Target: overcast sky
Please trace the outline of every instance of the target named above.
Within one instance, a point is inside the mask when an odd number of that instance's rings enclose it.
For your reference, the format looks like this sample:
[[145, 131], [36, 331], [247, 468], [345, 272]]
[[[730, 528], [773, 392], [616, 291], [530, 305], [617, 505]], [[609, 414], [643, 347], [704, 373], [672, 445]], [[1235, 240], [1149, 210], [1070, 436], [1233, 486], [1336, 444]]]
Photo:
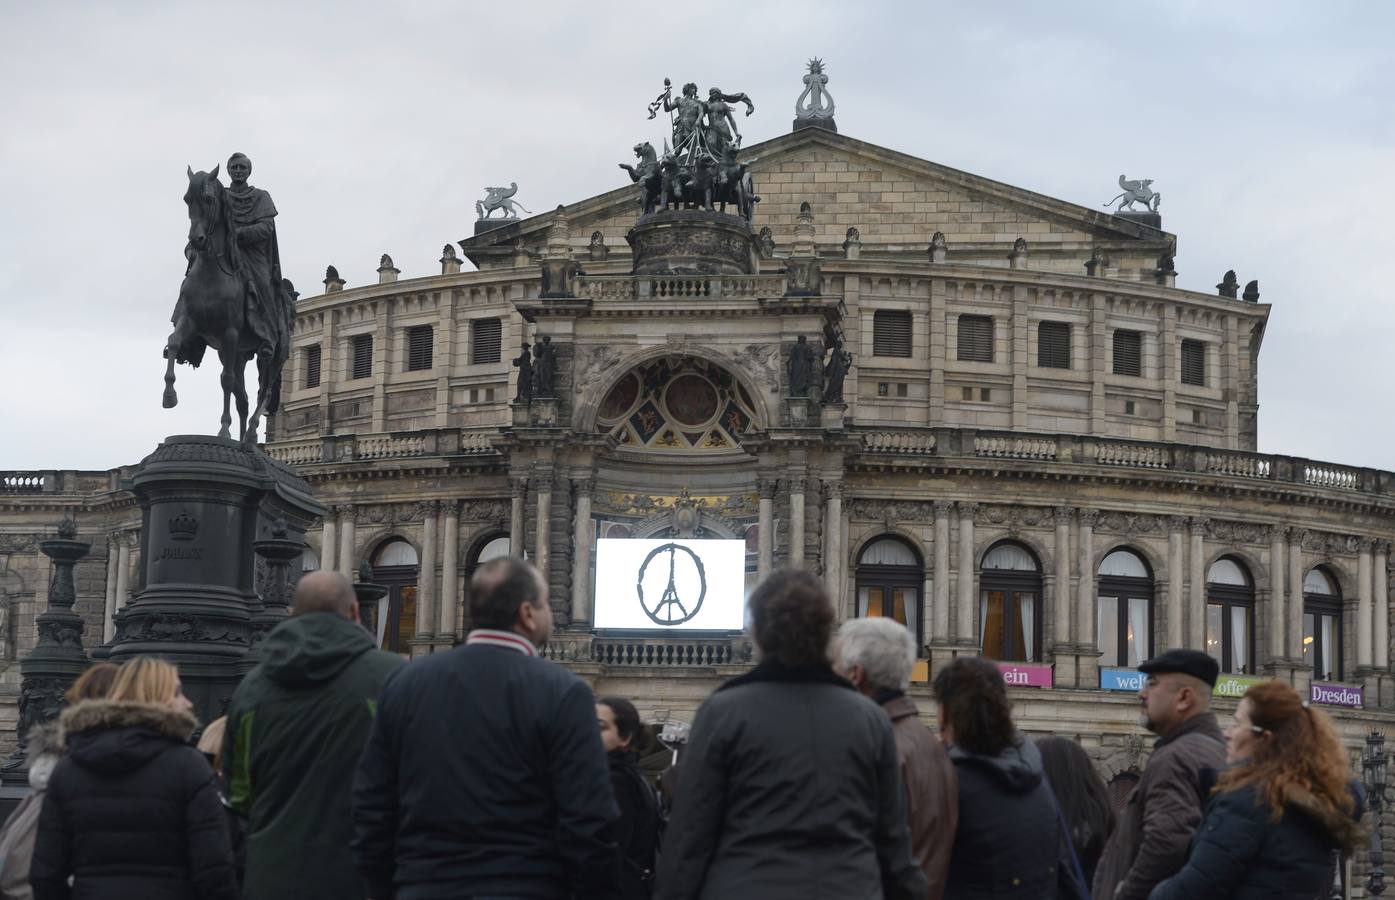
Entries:
[[179, 369], [180, 407], [162, 410], [162, 350], [184, 266], [186, 165], [207, 171], [239, 149], [254, 160], [253, 183], [274, 195], [284, 271], [306, 295], [315, 294], [330, 262], [351, 285], [373, 282], [380, 253], [389, 252], [405, 278], [436, 273], [442, 245], [469, 236], [482, 186], [519, 182], [518, 200], [536, 213], [619, 186], [634, 142], [664, 136], [644, 111], [666, 77], [750, 93], [758, 109], [739, 123], [748, 144], [788, 132], [807, 58], [823, 57], [843, 134], [1095, 209], [1117, 192], [1117, 174], [1156, 179], [1165, 229], [1178, 235], [1178, 286], [1210, 293], [1227, 267], [1259, 283], [1272, 312], [1261, 357], [1260, 450], [1395, 469], [1388, 395], [1394, 372], [1390, 209], [1395, 196], [1395, 5], [1384, 3], [1099, 2], [1003, 3], [491, 3], [46, 3], [0, 0], [0, 469], [105, 468], [137, 461], [167, 434], [216, 431], [220, 399], [216, 365]]

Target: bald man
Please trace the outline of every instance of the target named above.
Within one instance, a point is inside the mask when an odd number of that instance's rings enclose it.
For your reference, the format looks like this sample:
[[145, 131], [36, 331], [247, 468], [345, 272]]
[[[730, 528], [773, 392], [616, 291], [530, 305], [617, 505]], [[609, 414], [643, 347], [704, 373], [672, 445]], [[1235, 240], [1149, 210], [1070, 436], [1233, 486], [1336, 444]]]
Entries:
[[354, 866], [349, 844], [352, 836], [351, 793], [354, 769], [370, 733], [379, 693], [389, 675], [403, 664], [401, 657], [377, 649], [373, 637], [358, 623], [358, 603], [350, 582], [337, 572], [319, 571], [303, 575], [295, 592], [291, 617], [273, 630], [257, 648], [260, 664], [241, 682], [230, 703], [223, 754], [223, 774], [232, 806], [248, 818], [247, 855], [244, 895], [249, 900], [366, 898], [366, 890]]

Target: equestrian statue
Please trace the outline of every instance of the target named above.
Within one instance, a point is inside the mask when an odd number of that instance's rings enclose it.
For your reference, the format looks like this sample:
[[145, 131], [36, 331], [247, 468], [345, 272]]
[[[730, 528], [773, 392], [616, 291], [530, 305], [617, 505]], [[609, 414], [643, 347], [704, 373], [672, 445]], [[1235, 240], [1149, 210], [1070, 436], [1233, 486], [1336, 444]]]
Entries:
[[[282, 277], [274, 218], [278, 214], [268, 192], [248, 185], [252, 162], [243, 154], [235, 153], [226, 163], [232, 186], [225, 188], [218, 179], [219, 166], [208, 172], [188, 170], [188, 187], [184, 197], [190, 224], [185, 254], [188, 264], [171, 320], [174, 327], [163, 352], [166, 360], [164, 408], [177, 406], [174, 365], [181, 362], [197, 368], [209, 347], [217, 352], [222, 369], [223, 409], [219, 438], [231, 438], [230, 402], [235, 401], [239, 418], [239, 439], [246, 445], [255, 445], [260, 418], [279, 412], [282, 370], [288, 357], [294, 314], [294, 287]], [[259, 377], [255, 405], [249, 417], [249, 402], [244, 379], [245, 365], [255, 358]]]

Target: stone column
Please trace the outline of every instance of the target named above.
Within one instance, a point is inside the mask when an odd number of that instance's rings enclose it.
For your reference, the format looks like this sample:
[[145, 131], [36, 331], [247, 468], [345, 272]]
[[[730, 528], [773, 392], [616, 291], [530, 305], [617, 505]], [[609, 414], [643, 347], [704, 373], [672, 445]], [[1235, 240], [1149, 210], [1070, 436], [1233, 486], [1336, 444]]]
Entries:
[[592, 540], [592, 527], [591, 514], [595, 480], [589, 477], [574, 479], [573, 484], [576, 496], [573, 545], [572, 594], [572, 606], [570, 618], [572, 625], [590, 625], [592, 618], [592, 587], [590, 575]]
[[1167, 631], [1163, 641], [1155, 641], [1155, 651], [1160, 652], [1169, 647], [1181, 647], [1187, 644], [1183, 623], [1186, 599], [1184, 591], [1185, 579], [1184, 531], [1187, 521], [1185, 517], [1175, 516], [1168, 518], [1168, 576], [1166, 617]]
[[1385, 540], [1376, 540], [1374, 544], [1374, 604], [1373, 608], [1374, 622], [1373, 636], [1374, 646], [1373, 662], [1376, 668], [1386, 671], [1389, 667], [1389, 601], [1388, 578], [1388, 559], [1391, 543]]
[[131, 536], [123, 532], [116, 535], [118, 550], [117, 575], [116, 586], [116, 610], [121, 610], [127, 606], [129, 587], [131, 547], [132, 543]]
[[1193, 516], [1189, 521], [1190, 533], [1190, 549], [1189, 554], [1190, 582], [1189, 625], [1187, 646], [1193, 649], [1206, 650], [1206, 630], [1205, 552], [1204, 541], [1207, 519]]
[[1095, 647], [1098, 639], [1094, 623], [1097, 602], [1096, 573], [1093, 561], [1093, 528], [1100, 514], [1093, 510], [1081, 510], [1079, 514], [1078, 545], [1078, 556], [1079, 580], [1077, 588], [1077, 626], [1076, 643], [1084, 650]]
[[525, 516], [524, 505], [527, 483], [526, 478], [514, 477], [510, 479], [511, 495], [510, 520], [510, 554], [521, 559], [524, 552], [524, 534]]
[[949, 563], [950, 525], [950, 514], [954, 504], [950, 501], [938, 500], [934, 502], [935, 532], [933, 580], [933, 629], [932, 640], [949, 643], [953, 637], [950, 630], [950, 567]]
[[533, 562], [543, 579], [544, 583], [548, 582], [549, 542], [552, 489], [552, 476], [550, 472], [533, 479], [532, 485], [536, 498], [535, 556]]
[[789, 533], [789, 545], [787, 558], [789, 567], [802, 567], [804, 560], [805, 514], [804, 482], [802, 478], [791, 478], [787, 482], [789, 489], [790, 524]]
[[[1287, 621], [1285, 617], [1285, 593], [1284, 588], [1285, 566], [1285, 548], [1287, 528], [1280, 526], [1274, 526], [1269, 529], [1270, 549], [1270, 558], [1271, 600], [1269, 630], [1270, 645], [1269, 649], [1270, 663], [1288, 659], [1287, 636]], [[1291, 613], [1301, 618], [1301, 605]]]
[[978, 647], [979, 642], [974, 630], [975, 572], [974, 519], [979, 507], [976, 503], [959, 502], [958, 507], [959, 518], [957, 592], [958, 601], [957, 610], [956, 636], [959, 642], [967, 647]]
[[1372, 587], [1373, 575], [1373, 540], [1362, 537], [1358, 543], [1359, 558], [1358, 565], [1358, 598], [1356, 631], [1358, 640], [1357, 647], [1357, 660], [1358, 674], [1363, 674], [1370, 669], [1373, 663], [1373, 591]]
[[454, 644], [456, 633], [457, 612], [460, 600], [458, 583], [459, 573], [458, 553], [460, 505], [459, 501], [449, 501], [445, 509], [444, 537], [441, 590], [439, 603], [440, 611], [440, 623], [437, 637], [438, 641], [448, 646]]
[[109, 643], [114, 636], [115, 632], [114, 616], [117, 608], [117, 582], [118, 578], [119, 554], [118, 548], [119, 538], [116, 534], [108, 536], [107, 543], [108, 558], [106, 578], [103, 635], [103, 643]]
[[322, 521], [321, 547], [320, 558], [320, 570], [333, 571], [337, 569], [336, 561], [337, 543], [338, 537], [336, 515], [332, 510]]
[[337, 562], [337, 570], [346, 577], [353, 581], [356, 566], [354, 555], [355, 533], [355, 511], [353, 506], [344, 506], [338, 508], [340, 520], [340, 538]]
[[759, 504], [758, 535], [758, 579], [762, 580], [772, 572], [773, 566], [774, 520], [774, 496], [777, 491], [778, 482], [772, 478], [760, 478], [758, 482]]
[[1055, 590], [1052, 626], [1053, 652], [1058, 655], [1065, 653], [1070, 643], [1071, 598], [1070, 563], [1070, 527], [1075, 511], [1071, 506], [1057, 506], [1054, 511], [1055, 537], [1053, 550], [1055, 562]]
[[[1303, 593], [1303, 557], [1302, 542], [1303, 532], [1295, 528], [1289, 528], [1288, 533], [1289, 544], [1287, 554], [1288, 577], [1287, 581], [1288, 597], [1287, 634], [1286, 643], [1295, 665], [1301, 665], [1302, 653], [1303, 624], [1302, 613], [1304, 604]], [[1295, 677], [1295, 687], [1299, 686]]]
[[418, 583], [416, 625], [417, 642], [430, 641], [437, 632], [435, 620], [435, 599], [439, 505], [438, 501], [431, 501], [425, 504], [426, 510], [423, 520], [423, 532]]
[[[842, 505], [843, 482], [834, 480], [826, 482], [824, 486], [827, 493], [825, 509], [824, 528], [825, 547], [824, 572], [825, 583], [840, 620], [843, 616], [846, 601], [842, 585], [845, 554], [844, 538], [842, 532]], [[923, 614], [917, 616], [918, 622]]]

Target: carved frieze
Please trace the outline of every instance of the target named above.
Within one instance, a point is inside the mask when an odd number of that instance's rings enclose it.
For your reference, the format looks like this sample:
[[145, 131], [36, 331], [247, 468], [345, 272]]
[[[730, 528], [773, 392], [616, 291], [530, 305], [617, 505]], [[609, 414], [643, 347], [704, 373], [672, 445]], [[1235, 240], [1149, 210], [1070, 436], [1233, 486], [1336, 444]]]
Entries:
[[896, 501], [880, 499], [854, 499], [849, 506], [850, 519], [856, 520], [881, 522], [889, 527], [901, 524], [919, 524], [932, 523], [934, 519], [934, 504], [929, 501]]
[[1004, 528], [1011, 534], [1018, 534], [1025, 528], [1033, 528], [1050, 524], [1054, 515], [1048, 508], [999, 505], [984, 505], [977, 519], [982, 524]]
[[1208, 520], [1205, 527], [1207, 536], [1214, 541], [1235, 545], [1268, 543], [1268, 528], [1261, 524], [1221, 520]]
[[0, 534], [0, 553], [30, 552], [37, 549], [38, 536], [31, 534]]
[[576, 362], [575, 393], [580, 394], [601, 382], [605, 377], [607, 372], [621, 361], [623, 354], [613, 346], [607, 345], [587, 348], [578, 352]]
[[780, 378], [779, 367], [781, 354], [779, 346], [774, 344], [747, 344], [735, 357], [737, 363], [748, 372], [764, 382], [770, 390], [778, 392], [780, 388]]
[[757, 515], [759, 497], [754, 493], [712, 495], [668, 496], [615, 492], [597, 492], [593, 500], [593, 509], [597, 512], [633, 516], [647, 517], [665, 511], [670, 511], [681, 501], [690, 502], [694, 508], [706, 514], [728, 519], [742, 519]]
[[1100, 514], [1096, 526], [1096, 530], [1129, 536], [1151, 535], [1162, 533], [1164, 525], [1158, 516], [1126, 512], [1105, 512]]

